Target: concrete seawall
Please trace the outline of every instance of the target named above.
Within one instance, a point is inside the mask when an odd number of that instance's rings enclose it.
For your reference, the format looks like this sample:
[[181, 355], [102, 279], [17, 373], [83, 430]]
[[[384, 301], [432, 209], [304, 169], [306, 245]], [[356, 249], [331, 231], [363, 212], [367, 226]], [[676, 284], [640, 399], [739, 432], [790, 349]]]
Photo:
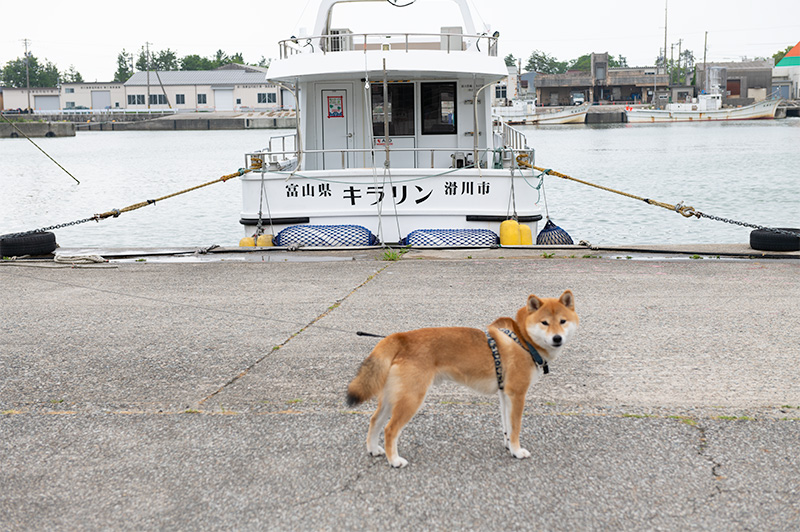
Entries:
[[294, 116], [263, 117], [233, 116], [204, 113], [195, 115], [175, 115], [158, 119], [129, 122], [94, 122], [77, 125], [80, 130], [97, 131], [163, 131], [172, 130], [176, 131], [262, 129], [281, 129], [294, 128], [296, 123]]
[[75, 125], [71, 123], [55, 122], [14, 122], [14, 126], [8, 123], [4, 122], [0, 124], [0, 138], [12, 138], [23, 137], [20, 131], [29, 137], [66, 137], [75, 136]]

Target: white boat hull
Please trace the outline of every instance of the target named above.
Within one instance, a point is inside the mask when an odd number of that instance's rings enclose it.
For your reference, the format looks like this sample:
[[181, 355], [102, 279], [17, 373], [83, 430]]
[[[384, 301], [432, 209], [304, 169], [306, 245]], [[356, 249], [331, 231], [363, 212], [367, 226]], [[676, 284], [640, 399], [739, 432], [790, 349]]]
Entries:
[[701, 111], [683, 110], [673, 110], [637, 109], [627, 110], [627, 122], [632, 123], [649, 123], [664, 122], [742, 120], [759, 119], [770, 119], [775, 117], [775, 112], [780, 100], [767, 100], [750, 106]]
[[[400, 242], [415, 229], [488, 229], [499, 235], [500, 223], [514, 214], [515, 210], [520, 222], [528, 224], [535, 235], [542, 212], [537, 204], [539, 197], [532, 171], [515, 169], [513, 173], [508, 169], [398, 169], [385, 176], [382, 170], [365, 169], [307, 171], [294, 174], [269, 172], [248, 174], [242, 177], [244, 203], [241, 218], [247, 236], [253, 236], [261, 210], [263, 232], [275, 234], [292, 225], [359, 225], [367, 228], [383, 243]], [[265, 193], [260, 197], [262, 186]]]
[[493, 108], [493, 114], [502, 117], [508, 124], [521, 124], [525, 125], [540, 124], [568, 124], [585, 123], [589, 105], [567, 107], [560, 111], [550, 112], [539, 112], [529, 113], [522, 109], [514, 108], [510, 107], [506, 108]]

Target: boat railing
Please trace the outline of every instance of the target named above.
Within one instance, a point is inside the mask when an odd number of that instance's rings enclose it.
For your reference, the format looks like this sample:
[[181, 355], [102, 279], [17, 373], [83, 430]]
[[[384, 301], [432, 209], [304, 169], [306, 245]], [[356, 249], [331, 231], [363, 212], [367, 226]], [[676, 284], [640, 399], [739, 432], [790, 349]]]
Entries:
[[[277, 160], [276, 158], [278, 154], [296, 153], [297, 139], [297, 133], [291, 133], [289, 134], [274, 136], [269, 139], [268, 147], [266, 151], [273, 157], [272, 161]], [[277, 143], [280, 143], [280, 150], [276, 149]], [[289, 141], [290, 146], [287, 150], [287, 141]]]
[[[373, 167], [383, 167], [386, 153], [385, 148], [378, 146], [374, 149], [364, 148], [302, 150], [303, 158], [308, 161], [312, 156], [339, 155], [337, 161], [342, 169]], [[441, 168], [441, 158], [437, 159], [436, 154], [446, 153], [450, 155], [451, 164], [448, 168], [466, 168], [474, 166], [472, 149], [455, 149], [451, 147], [437, 148], [424, 148], [414, 147], [406, 148], [392, 147], [389, 151], [389, 161], [392, 161], [392, 154], [411, 153], [423, 155], [416, 159], [416, 168]], [[496, 168], [516, 167], [516, 157], [523, 154], [533, 163], [533, 150], [527, 147], [523, 141], [518, 142], [520, 147], [506, 146], [497, 148], [484, 148], [477, 151], [481, 169], [489, 167]], [[262, 172], [280, 171], [286, 168], [286, 161], [299, 160], [300, 153], [295, 149], [284, 149], [278, 150], [267, 149], [260, 151], [247, 153], [245, 161], [248, 168], [258, 169]], [[430, 161], [430, 166], [423, 165], [423, 161]]]
[[498, 52], [496, 35], [481, 34], [476, 35], [449, 33], [357, 33], [342, 32], [337, 34], [331, 34], [279, 40], [280, 58], [285, 59], [293, 55], [304, 53], [334, 53], [348, 51], [382, 51], [439, 50], [448, 53], [473, 51], [496, 57]]
[[508, 125], [504, 119], [497, 115], [492, 115], [494, 133], [502, 138], [502, 144], [514, 151], [526, 152], [530, 152], [525, 134], [512, 126]]

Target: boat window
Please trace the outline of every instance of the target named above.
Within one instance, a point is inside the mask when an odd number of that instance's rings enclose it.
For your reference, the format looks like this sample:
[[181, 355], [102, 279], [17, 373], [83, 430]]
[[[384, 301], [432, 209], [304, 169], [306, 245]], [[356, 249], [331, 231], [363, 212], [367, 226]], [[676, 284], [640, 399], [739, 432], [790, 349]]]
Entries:
[[[414, 85], [410, 83], [389, 83], [388, 88], [389, 104], [387, 110], [389, 125], [389, 135], [396, 136], [414, 136]], [[373, 83], [371, 87], [373, 133], [374, 137], [384, 137], [383, 83]]]
[[422, 83], [421, 88], [422, 112], [422, 134], [456, 134], [456, 83]]

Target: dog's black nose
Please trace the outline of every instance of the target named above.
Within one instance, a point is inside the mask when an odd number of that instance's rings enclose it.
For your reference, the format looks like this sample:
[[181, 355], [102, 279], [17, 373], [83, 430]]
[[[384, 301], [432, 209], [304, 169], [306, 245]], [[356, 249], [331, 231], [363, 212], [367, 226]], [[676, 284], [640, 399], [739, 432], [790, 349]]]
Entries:
[[559, 335], [555, 335], [552, 340], [554, 346], [557, 346], [561, 344], [562, 342], [562, 337]]

